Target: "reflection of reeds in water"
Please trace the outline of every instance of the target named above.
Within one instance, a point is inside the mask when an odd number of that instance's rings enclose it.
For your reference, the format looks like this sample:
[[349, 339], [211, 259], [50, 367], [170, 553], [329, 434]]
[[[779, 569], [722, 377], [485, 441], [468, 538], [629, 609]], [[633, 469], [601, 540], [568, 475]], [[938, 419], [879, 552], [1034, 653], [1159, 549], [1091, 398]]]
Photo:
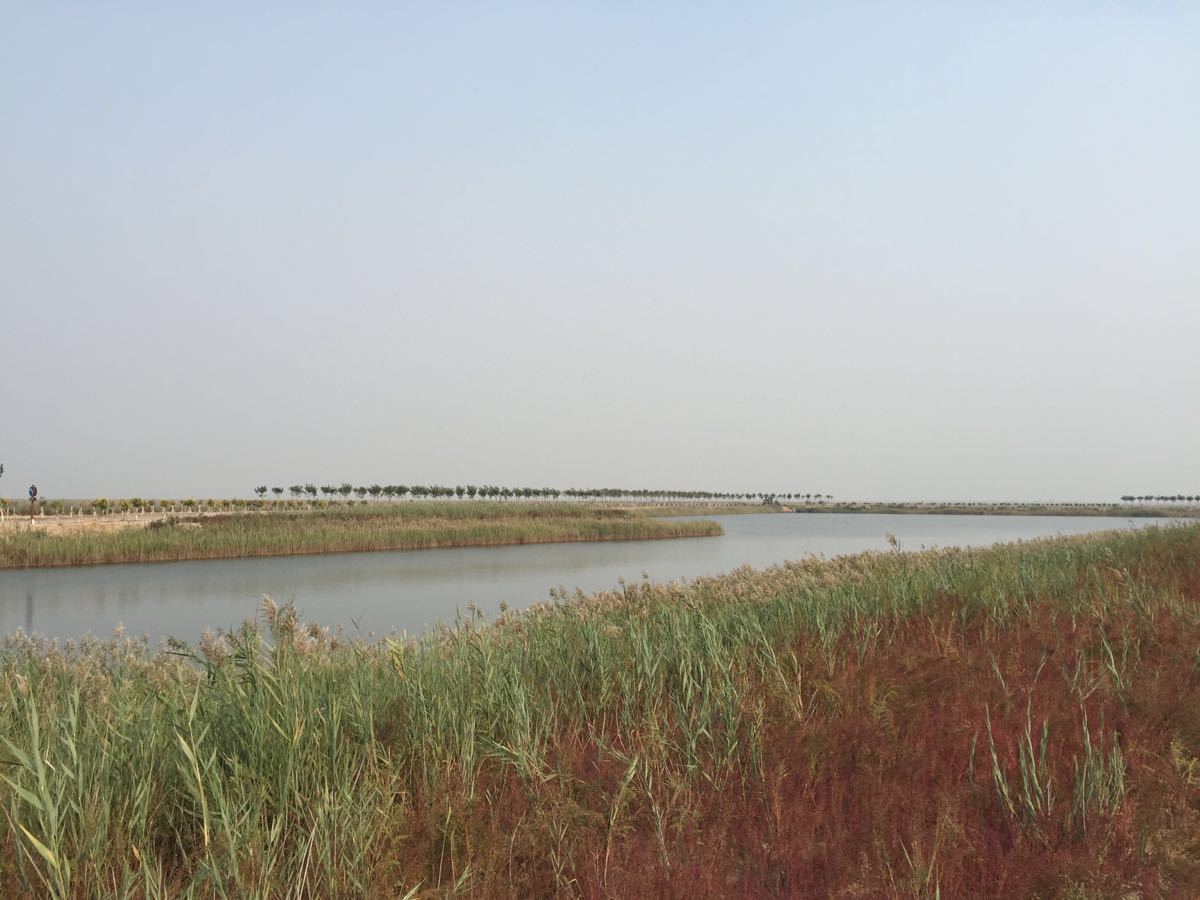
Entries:
[[1194, 896], [1200, 883], [1200, 755], [1200, 527], [1184, 526], [964, 550], [869, 554], [730, 573], [685, 584], [628, 583], [611, 592], [551, 600], [486, 624], [473, 608], [451, 629], [366, 643], [302, 622], [293, 607], [264, 600], [259, 622], [158, 653], [124, 636], [57, 646], [20, 634], [2, 645], [0, 804], [8, 814], [0, 839], [0, 896], [310, 896], [732, 896], [1108, 896], [1133, 884], [1146, 895]]
[[719, 535], [723, 532], [715, 522], [663, 520], [628, 511], [559, 504], [461, 503], [416, 503], [393, 506], [351, 507], [323, 510], [167, 518], [151, 527], [111, 532], [82, 532], [53, 536], [37, 533], [14, 533], [0, 540], [0, 568], [286, 555], [297, 554], [519, 544], [527, 543], [638, 540]]

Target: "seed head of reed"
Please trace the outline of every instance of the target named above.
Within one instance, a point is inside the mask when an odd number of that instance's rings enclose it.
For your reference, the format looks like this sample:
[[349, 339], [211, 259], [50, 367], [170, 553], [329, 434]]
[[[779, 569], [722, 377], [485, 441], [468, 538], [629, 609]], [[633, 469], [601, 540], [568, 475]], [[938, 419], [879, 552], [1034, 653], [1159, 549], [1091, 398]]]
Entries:
[[199, 649], [204, 658], [210, 663], [219, 666], [231, 656], [232, 650], [227, 636], [220, 633], [215, 633], [207, 628], [202, 635], [199, 644]]

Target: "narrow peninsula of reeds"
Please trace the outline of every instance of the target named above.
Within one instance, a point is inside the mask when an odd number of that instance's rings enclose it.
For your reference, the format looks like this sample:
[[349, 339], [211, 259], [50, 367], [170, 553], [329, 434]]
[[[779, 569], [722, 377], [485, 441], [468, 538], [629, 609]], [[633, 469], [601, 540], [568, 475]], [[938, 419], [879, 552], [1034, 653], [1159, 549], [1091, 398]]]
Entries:
[[80, 530], [51, 535], [32, 527], [0, 534], [0, 568], [60, 566], [347, 552], [490, 546], [534, 543], [644, 540], [722, 535], [719, 524], [709, 521], [675, 521], [653, 518], [635, 511], [570, 504], [417, 502], [393, 505], [335, 506], [324, 509], [247, 512], [224, 514], [162, 517], [139, 526], [113, 530]]
[[122, 638], [59, 647], [18, 634], [0, 649], [0, 897], [803, 897], [1194, 897], [1200, 889], [1200, 526], [1182, 525], [968, 550], [872, 554], [734, 572], [685, 584], [631, 583], [619, 591], [553, 602], [485, 624], [478, 617], [413, 640], [354, 643], [302, 623], [293, 609], [266, 602], [259, 623], [158, 652]]

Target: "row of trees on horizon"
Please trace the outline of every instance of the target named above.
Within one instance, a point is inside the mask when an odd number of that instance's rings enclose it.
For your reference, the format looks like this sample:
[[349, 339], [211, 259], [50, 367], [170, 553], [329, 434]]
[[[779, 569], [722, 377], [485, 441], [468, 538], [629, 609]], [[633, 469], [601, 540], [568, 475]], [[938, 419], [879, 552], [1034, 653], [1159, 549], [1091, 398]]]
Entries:
[[833, 499], [832, 495], [817, 493], [728, 492], [610, 488], [569, 489], [500, 486], [494, 485], [383, 485], [376, 483], [366, 486], [344, 482], [338, 485], [294, 484], [287, 487], [259, 485], [253, 491], [261, 500], [269, 492], [279, 499], [286, 492], [294, 499], [314, 499], [320, 494], [329, 499], [339, 496], [347, 499], [352, 494], [361, 500], [368, 496], [376, 500], [457, 498], [462, 499], [557, 499], [564, 497], [574, 500], [611, 499], [693, 501], [762, 501], [767, 502], [783, 500], [823, 503]]
[[[617, 499], [662, 501], [783, 502], [825, 503], [834, 499], [833, 495], [809, 492], [731, 492], [609, 488], [569, 489], [464, 485], [451, 486], [435, 485], [381, 485], [377, 483], [365, 486], [344, 482], [337, 485], [294, 484], [287, 487], [259, 485], [253, 491], [261, 500], [269, 493], [280, 499], [286, 491], [294, 499], [306, 498], [315, 499], [319, 494], [330, 500], [336, 497], [349, 498], [352, 494], [361, 500], [369, 496], [373, 499], [493, 499], [557, 499], [564, 497], [574, 500]], [[1171, 503], [1200, 502], [1200, 494], [1138, 495], [1127, 494], [1120, 497], [1121, 502], [1154, 502]], [[969, 506], [997, 505], [982, 501], [917, 501], [918, 504]], [[999, 505], [1041, 505], [1092, 506], [1096, 503], [1062, 502], [1051, 501], [1042, 503], [1017, 502]]]
[[1175, 495], [1136, 495], [1129, 494], [1122, 495], [1120, 499], [1124, 502], [1164, 502], [1171, 503], [1194, 502], [1200, 501], [1200, 494], [1188, 495], [1177, 494]]

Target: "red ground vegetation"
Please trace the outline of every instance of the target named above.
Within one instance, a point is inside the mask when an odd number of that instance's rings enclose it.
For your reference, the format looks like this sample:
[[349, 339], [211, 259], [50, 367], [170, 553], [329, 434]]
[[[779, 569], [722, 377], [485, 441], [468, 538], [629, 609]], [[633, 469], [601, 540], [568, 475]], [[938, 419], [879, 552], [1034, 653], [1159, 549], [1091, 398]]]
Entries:
[[[557, 749], [558, 771], [535, 783], [499, 766], [478, 784], [472, 800], [424, 797], [413, 805], [429, 813], [403, 841], [407, 881], [471, 882], [474, 894], [520, 897], [563, 895], [639, 897], [1035, 897], [1200, 897], [1200, 682], [1198, 672], [1200, 577], [1193, 566], [1169, 574], [1178, 578], [1179, 608], [1143, 616], [1133, 611], [1092, 617], [1042, 611], [999, 626], [982, 617], [962, 622], [956, 597], [941, 597], [929, 615], [902, 624], [864, 652], [848, 638], [822, 650], [805, 643], [780, 649], [797, 661], [797, 684], [761, 683], [761, 769], [694, 783], [684, 773], [645, 773], [619, 747], [637, 745], [640, 735], [563, 735]], [[1105, 759], [1118, 747], [1123, 793], [1114, 810], [1095, 806], [1082, 817], [1074, 808], [1087, 741]], [[1000, 795], [995, 767], [1014, 794], [1021, 792], [1020, 746], [1029, 749], [1041, 802], [1031, 815], [1012, 814]]]

